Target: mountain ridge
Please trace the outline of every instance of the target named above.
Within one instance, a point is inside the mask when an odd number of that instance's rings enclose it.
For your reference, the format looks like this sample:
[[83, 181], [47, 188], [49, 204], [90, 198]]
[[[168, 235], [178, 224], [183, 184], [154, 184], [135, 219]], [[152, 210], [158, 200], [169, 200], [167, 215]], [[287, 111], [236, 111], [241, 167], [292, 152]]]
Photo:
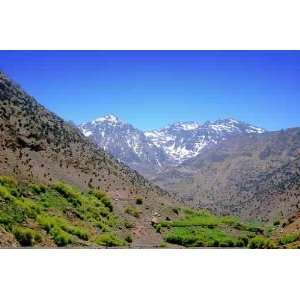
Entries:
[[231, 118], [210, 122], [208, 121], [202, 124], [194, 121], [182, 122], [176, 122], [158, 130], [144, 131], [138, 129], [129, 123], [123, 121], [113, 114], [109, 114], [88, 122], [82, 123], [78, 127], [85, 136], [90, 138], [97, 145], [110, 153], [116, 158], [139, 172], [146, 177], [151, 178], [167, 167], [179, 165], [185, 161], [196, 156], [209, 145], [218, 143], [233, 136], [243, 134], [258, 134], [266, 131], [263, 129]]
[[176, 167], [169, 167], [152, 180], [168, 191], [177, 192], [186, 202], [198, 207], [206, 208], [218, 214], [234, 214], [246, 219], [259, 218], [263, 221], [269, 221], [281, 215], [287, 218], [298, 212], [300, 205], [299, 159], [300, 155], [300, 128], [293, 128], [274, 132], [268, 132], [258, 135], [238, 136], [215, 145], [212, 145], [197, 156]]

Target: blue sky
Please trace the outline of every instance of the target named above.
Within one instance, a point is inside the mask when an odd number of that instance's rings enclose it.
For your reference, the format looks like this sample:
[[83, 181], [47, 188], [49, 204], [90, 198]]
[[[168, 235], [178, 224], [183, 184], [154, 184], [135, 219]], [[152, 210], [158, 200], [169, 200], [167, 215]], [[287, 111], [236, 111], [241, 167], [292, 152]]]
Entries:
[[177, 121], [203, 121], [232, 117], [272, 130], [300, 126], [300, 51], [153, 51], [0, 51], [0, 69], [9, 75], [41, 103], [51, 110], [67, 120], [72, 120], [76, 123], [92, 120], [107, 113], [113, 113], [141, 129], [149, 129], [160, 128]]

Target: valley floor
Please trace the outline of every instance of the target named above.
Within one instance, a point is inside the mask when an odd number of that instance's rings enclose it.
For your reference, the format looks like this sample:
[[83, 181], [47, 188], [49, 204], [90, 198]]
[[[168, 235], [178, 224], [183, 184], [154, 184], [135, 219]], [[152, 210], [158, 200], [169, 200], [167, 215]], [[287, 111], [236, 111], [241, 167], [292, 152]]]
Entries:
[[186, 247], [199, 248], [300, 248], [300, 215], [283, 223], [277, 222], [271, 226], [242, 222], [236, 217], [227, 216], [223, 217], [217, 216], [205, 210], [194, 210], [183, 207], [169, 206], [161, 202], [161, 208], [154, 211], [141, 197], [130, 200], [126, 199], [111, 199], [105, 192], [93, 190], [82, 192], [77, 188], [61, 182], [50, 185], [19, 183], [9, 177], [1, 176], [0, 181], [0, 247], [7, 248], [27, 247], [44, 248], [69, 247], [74, 248], [106, 248], [110, 247], [125, 248], [182, 248]]

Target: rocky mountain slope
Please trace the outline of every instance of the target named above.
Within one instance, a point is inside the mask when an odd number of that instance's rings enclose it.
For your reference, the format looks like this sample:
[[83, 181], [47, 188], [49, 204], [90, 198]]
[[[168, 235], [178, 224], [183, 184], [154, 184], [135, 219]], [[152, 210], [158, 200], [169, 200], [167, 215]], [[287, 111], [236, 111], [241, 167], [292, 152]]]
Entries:
[[172, 163], [164, 151], [156, 146], [147, 138], [143, 132], [135, 128], [131, 125], [122, 121], [117, 117], [111, 114], [80, 125], [79, 128], [86, 137], [88, 137], [96, 144], [113, 155], [117, 159], [143, 174], [153, 174], [161, 169], [163, 165]]
[[213, 144], [217, 144], [222, 141], [237, 135], [262, 133], [264, 130], [243, 122], [231, 119], [219, 120], [215, 122], [208, 122], [201, 124], [194, 122], [182, 122], [173, 124], [163, 129], [143, 132], [135, 128], [131, 125], [123, 122], [114, 115], [107, 115], [93, 121], [79, 125], [79, 128], [86, 137], [88, 137], [100, 147], [112, 154], [113, 156], [139, 172], [146, 177], [150, 178], [167, 167], [179, 165], [188, 159], [196, 156], [207, 147]]
[[158, 244], [160, 239], [151, 226], [151, 219], [155, 213], [161, 216], [167, 216], [165, 212], [172, 199], [168, 194], [146, 180], [136, 172], [116, 160], [88, 140], [79, 130], [46, 109], [3, 74], [0, 74], [0, 175], [10, 176], [22, 182], [31, 182], [54, 185], [59, 180], [71, 184], [84, 191], [91, 189], [100, 189], [108, 193], [119, 216], [127, 216], [126, 209], [135, 205], [135, 197], [141, 197], [146, 205], [140, 206], [140, 218], [134, 218], [135, 224], [139, 229], [135, 237], [136, 245], [144, 246]]
[[232, 119], [226, 119], [213, 122], [207, 122], [202, 125], [195, 122], [181, 122], [173, 124], [163, 129], [145, 132], [145, 135], [159, 148], [164, 150], [167, 154], [177, 165], [191, 158], [196, 156], [204, 150], [208, 145], [216, 144], [233, 136], [252, 133], [263, 133], [264, 130], [246, 123]]
[[257, 135], [248, 135], [238, 136], [208, 148], [196, 157], [186, 161], [181, 165], [175, 168], [170, 168], [156, 177], [155, 182], [169, 190], [178, 192], [188, 202], [200, 207], [205, 207], [219, 214], [234, 214], [246, 219], [255, 219], [259, 218], [264, 221], [270, 221], [277, 218], [286, 218], [298, 212], [300, 203], [300, 170], [299, 166], [300, 154], [300, 129], [296, 128], [277, 132], [270, 132]]

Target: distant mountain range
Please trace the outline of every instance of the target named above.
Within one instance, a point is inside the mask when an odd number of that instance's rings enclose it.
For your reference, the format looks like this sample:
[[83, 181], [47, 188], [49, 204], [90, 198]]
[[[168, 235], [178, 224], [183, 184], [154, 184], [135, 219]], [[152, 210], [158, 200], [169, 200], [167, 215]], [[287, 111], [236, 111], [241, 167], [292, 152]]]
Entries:
[[122, 121], [112, 113], [99, 118], [93, 121], [81, 124], [79, 128], [85, 136], [93, 140], [97, 145], [110, 153], [116, 158], [139, 172], [143, 175], [149, 178], [160, 172], [167, 167], [179, 165], [187, 160], [197, 156], [207, 147], [214, 144], [217, 144], [234, 136], [241, 135], [257, 134], [265, 132], [264, 129], [233, 119], [227, 119], [201, 124], [197, 122], [180, 122], [172, 124], [162, 129], [143, 132], [130, 124]]
[[197, 207], [206, 208], [218, 214], [230, 215], [237, 215], [245, 219], [254, 219], [266, 222], [270, 220], [287, 218], [296, 214], [300, 208], [300, 175], [299, 171], [300, 151], [300, 129], [296, 128], [274, 132], [269, 132], [256, 126], [230, 118], [201, 124], [196, 122], [177, 122], [162, 129], [143, 132], [113, 115], [107, 115], [94, 121], [80, 125], [79, 129], [99, 146], [167, 191], [177, 193], [184, 202]]
[[254, 219], [266, 222], [270, 220], [287, 218], [298, 213], [300, 209], [300, 128], [293, 128], [284, 130], [253, 135], [240, 135], [208, 147], [197, 156], [186, 161], [179, 166], [167, 168], [152, 180], [167, 190], [176, 192], [183, 197], [184, 201], [198, 207], [204, 207], [218, 214], [234, 214], [246, 219]]

